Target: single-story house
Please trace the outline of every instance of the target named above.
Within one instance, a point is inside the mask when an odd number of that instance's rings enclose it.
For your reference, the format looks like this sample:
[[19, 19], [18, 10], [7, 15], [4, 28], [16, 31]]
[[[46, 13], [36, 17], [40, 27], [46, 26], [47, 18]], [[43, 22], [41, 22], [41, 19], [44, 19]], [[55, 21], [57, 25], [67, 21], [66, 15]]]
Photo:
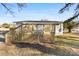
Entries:
[[[29, 31], [32, 29], [32, 31], [36, 31], [39, 32], [40, 31], [53, 33], [56, 35], [62, 35], [63, 33], [63, 22], [57, 21], [18, 21], [13, 23], [17, 24], [15, 25], [17, 26], [22, 24], [25, 25], [30, 25], [30, 27]], [[31, 28], [31, 27], [32, 27], [33, 28]], [[27, 28], [27, 30], [28, 30], [28, 29]]]
[[[24, 27], [26, 29], [23, 31], [26, 31], [26, 33], [35, 33], [33, 34], [38, 33], [36, 35], [39, 34], [39, 33], [43, 33], [44, 36], [46, 33], [45, 40], [47, 35], [48, 37], [48, 34], [51, 34], [54, 40], [54, 36], [61, 35], [63, 35], [63, 22], [57, 21], [18, 21], [13, 23], [16, 25], [16, 29], [15, 30], [19, 28], [20, 28], [22, 31]], [[7, 35], [5, 33], [5, 41], [7, 44], [8, 40], [9, 40]], [[12, 35], [13, 37], [17, 35]], [[51, 38], [46, 38], [49, 40]], [[10, 31], [9, 29], [8, 33]], [[27, 35], [24, 36], [27, 37]], [[41, 37], [42, 36], [40, 36], [40, 37]], [[10, 37], [10, 39], [11, 39], [11, 38]], [[22, 38], [21, 37], [21, 39], [22, 39]], [[39, 36], [39, 35], [38, 35], [38, 36]]]
[[75, 23], [77, 23], [75, 27], [72, 29], [72, 33], [79, 33], [79, 21], [77, 22]]

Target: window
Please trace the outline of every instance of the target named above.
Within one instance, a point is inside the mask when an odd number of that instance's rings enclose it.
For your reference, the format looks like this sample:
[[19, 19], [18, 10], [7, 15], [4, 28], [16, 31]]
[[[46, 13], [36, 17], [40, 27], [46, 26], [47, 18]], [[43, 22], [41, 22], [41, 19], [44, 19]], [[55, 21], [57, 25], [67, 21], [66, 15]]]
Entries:
[[43, 30], [43, 25], [36, 25], [37, 29], [36, 27], [36, 30]]

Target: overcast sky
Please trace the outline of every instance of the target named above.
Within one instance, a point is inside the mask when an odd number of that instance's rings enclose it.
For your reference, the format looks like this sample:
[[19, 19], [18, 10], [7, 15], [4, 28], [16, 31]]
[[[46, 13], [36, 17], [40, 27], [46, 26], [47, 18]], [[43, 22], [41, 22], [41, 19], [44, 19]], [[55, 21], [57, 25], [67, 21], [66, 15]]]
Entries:
[[64, 5], [65, 4], [61, 4], [51, 3], [53, 4], [49, 3], [30, 3], [23, 7], [21, 11], [18, 11], [18, 8], [16, 4], [14, 3], [8, 3], [10, 4], [6, 4], [8, 8], [10, 8], [13, 12], [14, 10], [14, 13], [15, 17], [11, 17], [13, 16], [9, 13], [7, 11], [1, 4], [0, 7], [0, 23], [9, 22], [19, 21], [23, 20], [21, 21], [26, 20], [38, 20], [45, 19], [54, 21], [58, 20], [56, 21], [63, 21], [67, 19], [72, 16], [74, 12], [74, 7], [76, 6], [71, 7], [69, 11], [65, 11], [63, 14], [59, 14], [58, 12]]

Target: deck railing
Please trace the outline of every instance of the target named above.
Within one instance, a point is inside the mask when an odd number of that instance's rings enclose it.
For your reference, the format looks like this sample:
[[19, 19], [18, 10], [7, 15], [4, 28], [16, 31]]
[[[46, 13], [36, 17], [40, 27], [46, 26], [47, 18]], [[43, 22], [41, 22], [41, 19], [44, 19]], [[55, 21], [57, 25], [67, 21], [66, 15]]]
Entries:
[[[17, 27], [16, 28], [10, 28], [10, 31], [5, 32], [5, 41], [6, 43], [11, 44], [12, 42], [17, 42], [18, 41], [18, 42], [22, 42], [22, 41], [24, 42], [27, 41], [27, 42], [30, 41], [30, 42], [33, 42], [33, 40], [38, 40], [39, 42], [44, 42], [44, 30], [32, 30], [32, 31], [26, 30], [26, 28], [23, 27], [23, 24], [20, 25]], [[55, 38], [54, 38], [55, 35], [54, 34], [56, 33], [52, 31], [50, 33], [52, 37], [52, 38], [49, 39], [49, 40], [52, 40], [51, 42], [54, 41]], [[30, 34], [28, 34], [29, 32]], [[53, 40], [52, 40], [53, 39]]]

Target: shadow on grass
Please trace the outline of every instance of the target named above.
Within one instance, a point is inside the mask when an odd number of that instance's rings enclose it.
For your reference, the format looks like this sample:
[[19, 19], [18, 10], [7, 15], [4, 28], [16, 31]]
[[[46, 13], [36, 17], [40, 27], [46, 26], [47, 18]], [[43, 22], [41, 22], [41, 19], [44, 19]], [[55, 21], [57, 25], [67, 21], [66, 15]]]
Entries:
[[49, 55], [55, 55], [62, 56], [66, 56], [64, 55], [68, 56], [73, 55], [71, 53], [64, 48], [57, 47], [51, 48], [54, 46], [50, 47], [47, 47], [43, 45], [39, 44], [27, 43], [15, 43], [18, 48], [29, 48], [36, 49], [40, 51]]

